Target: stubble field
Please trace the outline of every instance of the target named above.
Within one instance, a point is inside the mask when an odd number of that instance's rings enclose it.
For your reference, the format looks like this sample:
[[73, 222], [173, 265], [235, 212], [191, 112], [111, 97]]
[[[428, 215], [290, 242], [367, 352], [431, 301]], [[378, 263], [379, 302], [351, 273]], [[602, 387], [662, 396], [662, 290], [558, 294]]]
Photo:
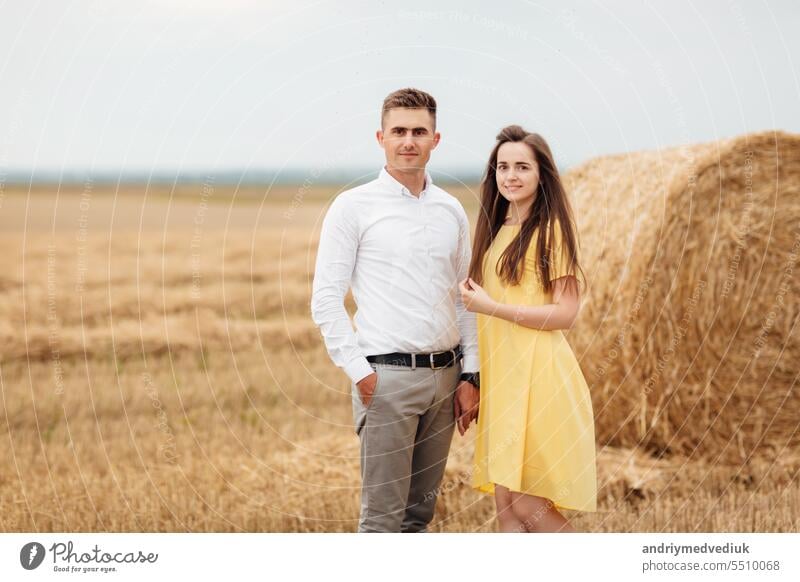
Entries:
[[[0, 391], [2, 395], [0, 421], [0, 530], [5, 531], [354, 531], [359, 513], [358, 440], [352, 430], [349, 380], [330, 363], [308, 309], [319, 225], [336, 186], [235, 189], [210, 185], [184, 186], [174, 192], [164, 187], [86, 185], [71, 187], [5, 188], [0, 199]], [[678, 456], [654, 458], [642, 450], [598, 445], [598, 513], [569, 515], [580, 531], [797, 531], [800, 524], [800, 493], [795, 452], [782, 450], [732, 467]], [[455, 435], [433, 530], [453, 532], [494, 531], [493, 499], [473, 492], [469, 486], [473, 429], [463, 438]], [[453, 188], [474, 220], [476, 187]]]

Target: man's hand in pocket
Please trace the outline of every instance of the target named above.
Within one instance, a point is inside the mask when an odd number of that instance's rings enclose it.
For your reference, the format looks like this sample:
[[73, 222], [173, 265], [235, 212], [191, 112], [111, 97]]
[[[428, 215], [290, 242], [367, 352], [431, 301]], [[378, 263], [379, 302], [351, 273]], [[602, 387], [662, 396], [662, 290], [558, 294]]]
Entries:
[[361, 401], [364, 406], [369, 406], [377, 383], [377, 373], [374, 372], [358, 382], [356, 386], [360, 396]]

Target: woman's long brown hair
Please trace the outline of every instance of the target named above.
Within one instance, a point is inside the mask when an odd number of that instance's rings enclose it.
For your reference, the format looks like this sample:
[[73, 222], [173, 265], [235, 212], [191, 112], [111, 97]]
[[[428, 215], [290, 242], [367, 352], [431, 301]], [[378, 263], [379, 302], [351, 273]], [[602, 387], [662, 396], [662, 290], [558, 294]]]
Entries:
[[[532, 150], [539, 169], [539, 183], [532, 207], [528, 216], [522, 224], [519, 233], [504, 251], [494, 268], [498, 276], [509, 285], [520, 284], [524, 270], [524, 262], [533, 234], [537, 232], [537, 252], [536, 262], [544, 290], [548, 294], [554, 287], [549, 275], [553, 264], [555, 226], [560, 225], [564, 255], [571, 274], [583, 273], [578, 261], [578, 249], [572, 209], [547, 142], [538, 134], [528, 132], [516, 124], [503, 128], [496, 138], [497, 142], [491, 153], [481, 185], [481, 206], [476, 229], [469, 275], [479, 284], [483, 284], [483, 264], [485, 255], [506, 219], [509, 203], [500, 193], [496, 182], [497, 160], [499, 149], [506, 142], [521, 142], [527, 144]], [[577, 279], [570, 278], [568, 283], [573, 284]]]

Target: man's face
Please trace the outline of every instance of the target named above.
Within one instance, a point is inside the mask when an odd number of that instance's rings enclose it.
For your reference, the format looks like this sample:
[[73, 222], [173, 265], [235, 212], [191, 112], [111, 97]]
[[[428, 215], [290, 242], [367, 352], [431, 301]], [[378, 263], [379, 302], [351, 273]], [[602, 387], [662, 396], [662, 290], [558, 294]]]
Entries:
[[377, 140], [385, 152], [387, 165], [399, 171], [418, 171], [424, 169], [430, 157], [431, 151], [437, 146], [440, 139], [440, 134], [434, 130], [433, 116], [424, 108], [393, 108], [386, 112], [383, 122], [383, 128], [377, 132]]

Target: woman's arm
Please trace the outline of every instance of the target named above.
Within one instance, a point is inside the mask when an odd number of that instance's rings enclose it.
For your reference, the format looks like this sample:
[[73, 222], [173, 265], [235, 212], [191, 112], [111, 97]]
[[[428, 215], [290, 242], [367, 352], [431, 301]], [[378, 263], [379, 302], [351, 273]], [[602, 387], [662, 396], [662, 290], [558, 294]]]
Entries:
[[562, 329], [570, 329], [577, 317], [580, 307], [580, 299], [577, 285], [568, 285], [571, 276], [554, 280], [553, 303], [545, 305], [515, 305], [498, 303], [489, 296], [484, 289], [476, 284], [471, 278], [459, 284], [463, 302], [467, 310], [507, 320], [529, 328], [548, 331]]
[[562, 277], [554, 281], [553, 303], [544, 305], [515, 305], [495, 303], [494, 312], [486, 314], [497, 317], [531, 328], [542, 330], [570, 329], [577, 317], [580, 306], [579, 296], [573, 285], [566, 284], [570, 277]]

